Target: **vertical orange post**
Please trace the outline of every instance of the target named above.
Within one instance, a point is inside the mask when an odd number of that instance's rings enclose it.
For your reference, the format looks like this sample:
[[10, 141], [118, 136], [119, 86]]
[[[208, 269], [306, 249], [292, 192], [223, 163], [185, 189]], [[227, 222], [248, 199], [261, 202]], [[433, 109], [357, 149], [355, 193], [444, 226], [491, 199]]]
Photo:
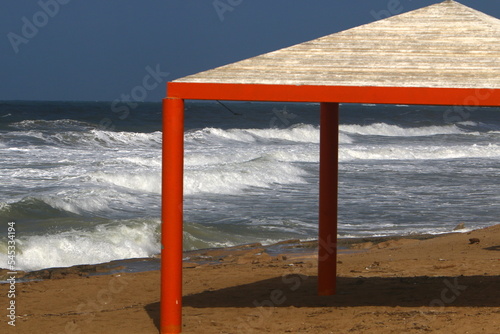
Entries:
[[318, 294], [321, 296], [331, 295], [335, 294], [336, 288], [337, 229], [338, 169], [338, 143], [339, 103], [321, 103], [320, 110], [320, 161], [319, 202], [319, 240], [318, 263]]
[[161, 241], [162, 245], [161, 258], [161, 286], [160, 334], [180, 333], [182, 324], [182, 278], [183, 222], [183, 160], [184, 150], [183, 146], [184, 140], [184, 100], [180, 99], [166, 98], [163, 102], [163, 126], [162, 171], [162, 218]]

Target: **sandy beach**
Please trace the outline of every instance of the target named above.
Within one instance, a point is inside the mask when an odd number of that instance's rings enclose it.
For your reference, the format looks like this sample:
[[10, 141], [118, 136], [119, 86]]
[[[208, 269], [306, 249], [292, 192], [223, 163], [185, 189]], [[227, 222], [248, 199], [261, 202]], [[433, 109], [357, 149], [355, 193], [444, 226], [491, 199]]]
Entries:
[[[409, 239], [393, 239], [380, 242], [364, 242], [355, 244], [338, 256], [338, 290], [336, 296], [320, 297], [316, 295], [317, 266], [313, 247], [300, 252], [292, 251], [288, 254], [269, 254], [264, 247], [257, 245], [228, 249], [204, 251], [189, 254], [184, 266], [184, 333], [490, 333], [500, 333], [500, 225], [491, 227], [466, 233], [450, 234], [423, 240]], [[15, 327], [9, 324], [9, 284], [0, 284], [3, 315], [0, 319], [1, 333], [158, 333], [160, 275], [158, 271], [88, 275], [93, 271], [99, 271], [100, 266], [80, 266], [38, 272], [39, 277], [46, 279], [15, 284]], [[469, 242], [474, 238], [480, 241], [475, 243]], [[8, 278], [4, 270], [2, 279]]]

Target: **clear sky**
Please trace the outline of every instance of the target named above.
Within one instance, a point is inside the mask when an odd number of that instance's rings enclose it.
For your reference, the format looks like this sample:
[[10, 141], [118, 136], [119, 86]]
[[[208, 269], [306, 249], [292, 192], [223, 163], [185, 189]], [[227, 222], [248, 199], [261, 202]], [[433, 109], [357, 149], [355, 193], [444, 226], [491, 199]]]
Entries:
[[[442, 0], [144, 0], [3, 0], [0, 15], [0, 75], [1, 79], [0, 100], [51, 100], [112, 101], [134, 91], [138, 100], [159, 101], [165, 94], [165, 83], [180, 77], [330, 34], [383, 18], [440, 2]], [[500, 19], [500, 0], [459, 0], [464, 4]]]

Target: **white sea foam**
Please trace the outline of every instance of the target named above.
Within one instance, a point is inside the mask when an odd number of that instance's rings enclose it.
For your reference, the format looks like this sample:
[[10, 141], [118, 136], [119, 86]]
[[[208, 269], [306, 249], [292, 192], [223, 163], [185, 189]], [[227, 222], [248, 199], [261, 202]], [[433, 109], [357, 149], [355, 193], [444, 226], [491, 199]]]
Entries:
[[0, 212], [3, 211], [9, 210], [10, 208], [10, 204], [5, 202], [0, 202]]
[[298, 149], [294, 150], [293, 149], [285, 150], [277, 150], [268, 153], [268, 156], [278, 161], [287, 162], [310, 162], [312, 163], [319, 162], [319, 147], [311, 147], [305, 150], [303, 146], [302, 149]]
[[86, 130], [94, 127], [90, 124], [85, 122], [68, 119], [62, 119], [60, 120], [50, 120], [52, 121], [44, 120], [24, 120], [10, 125], [11, 127], [19, 129], [26, 129], [49, 130], [54, 130], [52, 129], [61, 130], [66, 130], [70, 129], [79, 130]]
[[90, 179], [85, 186], [74, 188], [70, 188], [70, 184], [57, 192], [40, 195], [35, 198], [56, 209], [80, 215], [95, 214], [100, 214], [108, 215], [114, 212], [120, 212], [125, 207], [135, 207], [140, 208], [143, 202], [137, 194], [138, 190], [134, 191], [127, 191], [121, 188], [111, 186], [107, 183], [102, 182], [92, 183]]
[[458, 122], [457, 124], [465, 126], [477, 126], [481, 124], [482, 124], [484, 123], [479, 123], [471, 121], [465, 121], [461, 122]]
[[225, 140], [251, 143], [264, 140], [277, 140], [304, 143], [319, 143], [319, 129], [311, 125], [300, 124], [293, 127], [282, 129], [275, 128], [267, 129], [232, 129], [226, 130], [215, 128], [207, 128], [187, 133], [185, 138], [187, 142], [195, 141], [218, 141]]
[[339, 135], [339, 144], [348, 144], [353, 143], [353, 139], [351, 137], [344, 133], [340, 132]]
[[[319, 144], [319, 128], [311, 125], [297, 125], [297, 126], [284, 129], [232, 129], [226, 130], [215, 128], [206, 128], [186, 133], [185, 138], [186, 142], [195, 144], [204, 143], [219, 144], [225, 141], [231, 141], [251, 143], [266, 141], [283, 141], [293, 143], [310, 143]], [[353, 139], [344, 133], [339, 134], [339, 142], [345, 144], [352, 143]]]
[[123, 161], [126, 164], [130, 163], [133, 164], [146, 167], [156, 167], [158, 168], [162, 166], [162, 164], [161, 153], [160, 155], [152, 158], [146, 157], [124, 157], [118, 158], [119, 161]]
[[161, 132], [147, 133], [123, 132], [117, 132], [98, 130], [94, 129], [88, 132], [65, 132], [53, 135], [44, 139], [57, 143], [61, 143], [69, 145], [80, 145], [84, 144], [88, 146], [100, 146], [108, 148], [127, 146], [130, 147], [144, 147], [157, 148], [161, 147], [161, 140], [162, 136]]
[[250, 148], [243, 150], [240, 148], [220, 148], [207, 147], [206, 150], [197, 149], [195, 150], [188, 150], [184, 158], [184, 163], [187, 168], [198, 166], [210, 166], [243, 163], [261, 157], [261, 153], [258, 148], [253, 150]]
[[217, 128], [205, 128], [192, 132], [188, 132], [185, 136], [186, 142], [195, 141], [213, 141], [228, 140], [244, 142], [255, 142], [255, 137], [241, 129], [225, 130]]
[[94, 174], [93, 178], [99, 182], [103, 182], [117, 186], [130, 189], [137, 191], [161, 194], [161, 175], [159, 171], [157, 172], [143, 173], [133, 174], [124, 172], [112, 173], [105, 173], [99, 172]]
[[105, 131], [99, 130], [92, 130], [90, 133], [96, 138], [92, 138], [106, 146], [113, 147], [113, 145], [120, 144], [132, 146], [146, 146], [154, 148], [155, 147], [161, 147], [162, 141], [162, 133], [158, 131], [151, 133], [120, 132]]
[[[185, 193], [190, 195], [200, 193], [230, 194], [240, 192], [247, 187], [258, 187], [267, 188], [274, 184], [283, 184], [304, 183], [305, 171], [295, 165], [299, 162], [317, 162], [319, 157], [319, 129], [311, 125], [299, 125], [293, 128], [281, 129], [233, 129], [227, 130], [210, 128], [194, 131], [186, 134], [185, 177]], [[352, 143], [351, 137], [343, 134], [340, 139], [346, 143]]]
[[259, 158], [245, 163], [221, 165], [216, 166], [212, 168], [192, 169], [187, 169], [185, 173], [184, 186], [184, 190], [185, 194], [190, 195], [198, 193], [207, 193], [226, 194], [239, 193], [244, 189], [250, 187], [256, 187], [269, 188], [273, 183], [280, 184], [301, 183], [305, 182], [302, 176], [306, 175], [303, 170], [290, 164], [263, 158]]
[[109, 207], [109, 199], [101, 193], [99, 196], [92, 190], [87, 193], [81, 192], [78, 194], [68, 194], [67, 192], [58, 194], [54, 196], [44, 196], [40, 199], [50, 206], [54, 208], [77, 214], [81, 214], [85, 212], [92, 212], [107, 211]]
[[456, 145], [450, 146], [364, 146], [358, 146], [340, 149], [339, 156], [339, 161], [366, 160], [438, 160], [447, 159], [470, 158], [500, 158], [500, 146], [496, 144], [490, 144], [488, 145], [482, 145], [460, 146]]
[[253, 129], [243, 130], [257, 138], [275, 140], [284, 140], [292, 142], [311, 143], [319, 143], [319, 129], [311, 125], [300, 125], [284, 129]]
[[51, 133], [46, 131], [34, 130], [10, 132], [8, 135], [19, 140], [26, 141], [31, 138], [40, 140], [48, 144], [57, 145], [61, 144], [74, 147], [102, 147], [106, 148], [121, 147], [125, 146], [130, 147], [160, 148], [162, 143], [162, 132], [145, 133], [125, 132], [117, 132], [92, 129], [89, 131], [62, 131], [55, 133]]
[[460, 129], [455, 125], [435, 126], [408, 128], [403, 128], [399, 126], [382, 123], [376, 123], [369, 125], [340, 125], [340, 131], [350, 134], [367, 135], [399, 137], [407, 137], [428, 136], [450, 134], [464, 134], [465, 132]]

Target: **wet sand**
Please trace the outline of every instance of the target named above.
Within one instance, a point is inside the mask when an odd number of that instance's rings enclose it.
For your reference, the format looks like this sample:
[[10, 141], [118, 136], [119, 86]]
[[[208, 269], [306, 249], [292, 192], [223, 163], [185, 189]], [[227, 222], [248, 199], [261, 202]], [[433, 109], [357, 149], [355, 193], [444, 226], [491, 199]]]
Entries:
[[[308, 243], [289, 242], [293, 246], [288, 253], [282, 253], [287, 244], [280, 245], [279, 251], [256, 245], [227, 249], [206, 250], [186, 253], [184, 268], [184, 333], [413, 333], [500, 333], [500, 225], [492, 227], [471, 232], [445, 235], [427, 239], [393, 238], [352, 242], [338, 256], [338, 283], [336, 296], [320, 297], [316, 295], [317, 268], [314, 242]], [[9, 284], [0, 284], [1, 306], [0, 329], [5, 333], [158, 333], [160, 275], [158, 270], [132, 273], [126, 273], [127, 261], [110, 264], [45, 270], [30, 274], [31, 281], [15, 284], [15, 327], [8, 324]], [[479, 243], [469, 243], [472, 238], [479, 239]], [[305, 249], [296, 251], [299, 244]]]

